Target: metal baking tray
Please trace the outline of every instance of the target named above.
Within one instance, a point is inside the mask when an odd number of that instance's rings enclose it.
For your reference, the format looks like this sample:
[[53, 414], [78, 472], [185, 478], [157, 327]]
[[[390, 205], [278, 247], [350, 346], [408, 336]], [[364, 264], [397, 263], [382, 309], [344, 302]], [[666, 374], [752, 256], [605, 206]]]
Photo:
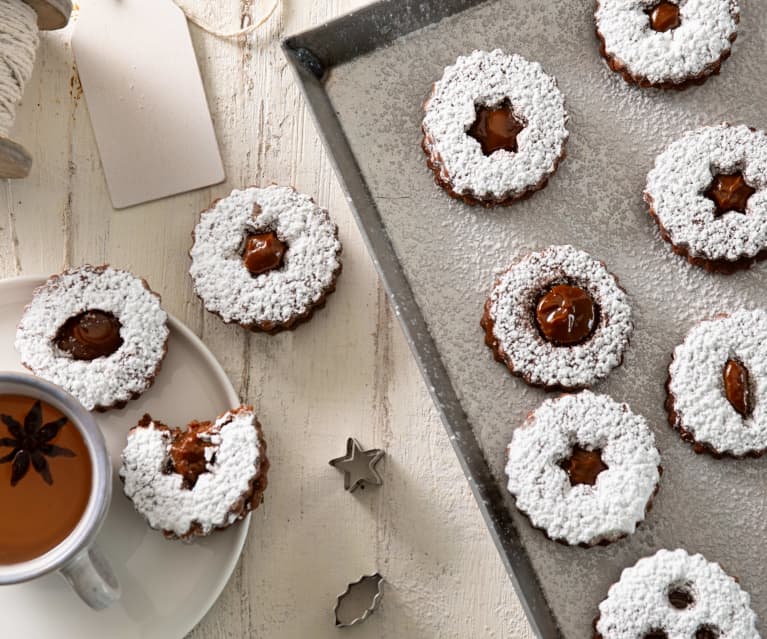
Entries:
[[[696, 321], [722, 311], [763, 304], [767, 269], [763, 264], [732, 276], [710, 275], [672, 254], [650, 220], [640, 194], [656, 153], [687, 129], [726, 120], [766, 128], [767, 13], [757, 0], [741, 0], [742, 18], [736, 49], [719, 76], [683, 92], [644, 90], [629, 86], [601, 61], [594, 33], [592, 1], [579, 0], [387, 0], [283, 41], [283, 49], [295, 72], [358, 221], [361, 230], [493, 538], [538, 636], [588, 639], [598, 604], [624, 568], [661, 547], [682, 547], [720, 562], [750, 593], [763, 632], [767, 632], [767, 571], [761, 547], [767, 525], [767, 459], [731, 461], [699, 456], [668, 427], [662, 403], [670, 353]], [[478, 324], [493, 277], [520, 253], [557, 243], [572, 243], [606, 262], [629, 293], [634, 311], [635, 330], [624, 363], [594, 389], [627, 403], [648, 418], [655, 432], [665, 471], [653, 510], [635, 535], [602, 549], [569, 548], [546, 540], [516, 509], [505, 488], [505, 448], [515, 427], [548, 395], [526, 386], [493, 360]], [[447, 64], [475, 48], [497, 47], [537, 60], [559, 80], [570, 116], [567, 158], [544, 190], [508, 208], [482, 209], [453, 200], [435, 185], [420, 147], [422, 103]]]

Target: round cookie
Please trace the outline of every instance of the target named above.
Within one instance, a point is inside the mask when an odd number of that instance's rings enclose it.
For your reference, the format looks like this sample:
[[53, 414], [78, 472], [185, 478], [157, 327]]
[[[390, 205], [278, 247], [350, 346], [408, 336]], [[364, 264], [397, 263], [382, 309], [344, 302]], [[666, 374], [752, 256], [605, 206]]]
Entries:
[[708, 76], [719, 73], [722, 62], [730, 56], [732, 45], [736, 38], [740, 14], [737, 0], [597, 0], [595, 15], [596, 33], [600, 43], [600, 52], [612, 70], [619, 73], [627, 82], [646, 87], [682, 89], [694, 84], [701, 84]]
[[468, 203], [488, 206], [508, 204], [543, 188], [565, 155], [567, 112], [555, 79], [544, 72], [540, 64], [497, 49], [490, 52], [476, 51], [461, 57], [444, 71], [442, 78], [433, 85], [432, 92], [424, 106], [425, 115], [422, 124], [424, 149], [429, 167], [434, 171], [436, 182], [452, 196]]
[[667, 147], [656, 159], [653, 169], [649, 172], [644, 197], [664, 239], [670, 243], [674, 252], [686, 257], [689, 262], [710, 271], [729, 273], [749, 267], [753, 262], [767, 257], [767, 134], [743, 125], [734, 126], [724, 123], [690, 131]]
[[641, 638], [664, 639], [686, 638], [693, 639], [759, 639], [755, 614], [750, 606], [750, 595], [739, 586], [736, 580], [725, 573], [719, 564], [708, 561], [700, 554], [691, 555], [681, 548], [673, 551], [663, 549], [652, 556], [640, 559], [635, 565], [624, 570], [619, 581], [610, 588], [606, 599], [600, 603], [598, 616], [594, 625], [594, 639], [634, 639]]
[[666, 405], [671, 426], [680, 432], [682, 439], [693, 444], [696, 453], [708, 452], [716, 457], [762, 456], [767, 449], [767, 311], [759, 310], [742, 310], [699, 323], [689, 332], [682, 344], [675, 348], [669, 371]]
[[497, 280], [485, 305], [484, 314], [480, 323], [485, 332], [485, 342], [492, 350], [496, 360], [505, 364], [512, 373], [523, 378], [528, 384], [551, 389], [575, 390], [587, 387], [607, 376], [612, 369], [621, 363], [632, 330], [631, 311], [627, 296], [605, 265], [585, 252], [568, 245], [551, 247], [525, 255], [518, 260]]
[[532, 525], [542, 530], [550, 539], [571, 545], [591, 546], [608, 544], [634, 532], [650, 508], [662, 471], [653, 435], [644, 418], [631, 412], [628, 406], [603, 395], [583, 391], [577, 394], [548, 399], [529, 415], [523, 426], [515, 430], [507, 451], [508, 490], [515, 497], [517, 507], [528, 516]]
[[267, 484], [268, 460], [266, 456], [266, 446], [260, 426], [252, 407], [243, 406], [226, 412], [213, 422], [191, 422], [186, 429], [171, 428], [147, 415], [129, 432], [119, 473], [126, 495], [152, 528], [161, 530], [166, 537], [185, 540], [208, 535], [215, 530], [226, 528], [243, 518], [259, 505]]
[[275, 185], [263, 188], [252, 187], [234, 191], [228, 196], [215, 202], [201, 217], [194, 231], [190, 273], [195, 291], [208, 311], [218, 314], [227, 323], [237, 323], [248, 329], [274, 333], [292, 328], [311, 317], [315, 309], [323, 307], [326, 298], [335, 288], [336, 280], [341, 270], [340, 254], [342, 250], [337, 229], [326, 211], [313, 202], [311, 198], [290, 188]]
[[23, 365], [35, 374], [63, 388], [76, 397], [86, 409], [103, 411], [115, 407], [124, 407], [128, 400], [137, 398], [152, 385], [166, 354], [169, 334], [168, 316], [161, 306], [159, 296], [150, 290], [146, 282], [130, 273], [107, 266], [84, 265], [53, 276], [36, 289], [17, 327], [15, 344]]

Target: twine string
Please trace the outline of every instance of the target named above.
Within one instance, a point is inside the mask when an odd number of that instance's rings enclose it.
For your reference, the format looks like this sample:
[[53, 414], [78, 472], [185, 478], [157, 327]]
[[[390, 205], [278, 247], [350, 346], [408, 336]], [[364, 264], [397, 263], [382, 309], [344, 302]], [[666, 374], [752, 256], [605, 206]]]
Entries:
[[39, 41], [36, 11], [23, 0], [0, 0], [0, 136], [6, 136], [14, 123], [17, 107], [23, 94], [24, 88], [32, 73], [36, 51]]
[[248, 36], [253, 33], [266, 23], [274, 13], [280, 4], [282, 0], [273, 0], [269, 10], [260, 18], [256, 21], [242, 28], [232, 31], [228, 31], [216, 28], [210, 25], [194, 10], [187, 6], [184, 0], [174, 0], [175, 4], [179, 7], [189, 21], [207, 33], [222, 39], [234, 39]]

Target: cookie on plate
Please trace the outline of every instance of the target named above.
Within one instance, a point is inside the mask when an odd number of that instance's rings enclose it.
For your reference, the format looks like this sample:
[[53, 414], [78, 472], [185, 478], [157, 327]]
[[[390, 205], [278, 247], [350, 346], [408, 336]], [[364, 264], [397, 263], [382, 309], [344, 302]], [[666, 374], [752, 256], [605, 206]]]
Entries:
[[490, 52], [476, 51], [461, 57], [444, 71], [442, 78], [433, 85], [432, 91], [424, 106], [422, 145], [437, 183], [451, 195], [468, 203], [489, 206], [509, 204], [543, 188], [565, 155], [565, 144], [568, 137], [567, 120], [563, 97], [554, 78], [546, 74], [539, 63], [497, 49]]
[[652, 556], [640, 559], [635, 565], [623, 570], [620, 580], [610, 588], [606, 599], [600, 603], [598, 616], [594, 624], [594, 639], [669, 639], [679, 637], [694, 639], [759, 639], [760, 635], [756, 626], [756, 616], [750, 605], [750, 595], [739, 586], [736, 579], [726, 574], [718, 563], [708, 561], [700, 554], [691, 555], [681, 548], [673, 551], [662, 549]]
[[584, 391], [577, 394], [548, 399], [529, 415], [524, 425], [515, 430], [507, 451], [508, 490], [515, 497], [517, 508], [528, 516], [532, 525], [542, 530], [550, 539], [569, 545], [591, 546], [608, 544], [634, 532], [638, 524], [643, 521], [657, 491], [661, 472], [660, 459], [653, 435], [644, 418], [632, 412], [626, 404], [619, 403], [607, 396]]
[[315, 310], [324, 306], [327, 296], [335, 290], [336, 280], [341, 271], [340, 253], [342, 249], [337, 228], [326, 211], [313, 202], [311, 198], [290, 188], [275, 185], [263, 188], [252, 187], [234, 191], [226, 197], [217, 201], [203, 213], [194, 231], [190, 273], [195, 291], [207, 310], [218, 315], [227, 323], [237, 323], [248, 329], [274, 333], [292, 328], [309, 319]]
[[184, 429], [170, 427], [145, 415], [137, 425], [129, 431], [119, 474], [126, 495], [152, 528], [161, 530], [166, 537], [188, 541], [228, 527], [240, 520], [259, 505], [267, 485], [268, 460], [266, 456], [266, 443], [252, 406], [242, 406], [225, 413], [212, 422], [192, 422]]
[[551, 247], [522, 256], [496, 281], [489, 297], [480, 323], [485, 332], [485, 342], [492, 350], [496, 360], [505, 364], [510, 372], [523, 378], [528, 384], [549, 389], [574, 390], [584, 388], [607, 376], [611, 370], [620, 364], [632, 331], [631, 310], [626, 293], [603, 263], [588, 254], [569, 245]]
[[767, 133], [741, 125], [724, 124], [704, 127], [688, 132], [667, 147], [656, 159], [654, 166], [648, 175], [644, 197], [664, 239], [670, 243], [674, 252], [687, 258], [689, 262], [710, 271], [729, 273], [749, 267], [752, 263], [767, 258]]
[[682, 343], [675, 348], [669, 371], [666, 406], [670, 425], [679, 432], [683, 440], [692, 444], [696, 453], [707, 452], [716, 457], [758, 457], [767, 452], [767, 390], [763, 382], [767, 377], [767, 311], [758, 310], [742, 310], [701, 322], [692, 328]]
[[76, 397], [86, 409], [103, 411], [115, 407], [124, 407], [128, 400], [137, 398], [152, 385], [166, 354], [169, 334], [168, 316], [161, 306], [159, 296], [150, 290], [146, 282], [130, 273], [107, 266], [84, 265], [53, 276], [35, 290], [17, 328], [15, 344], [23, 365], [39, 376], [63, 388]]
[[683, 89], [691, 85], [700, 84], [710, 75], [719, 73], [723, 61], [730, 56], [732, 45], [736, 38], [740, 14], [738, 0], [597, 0], [595, 15], [596, 33], [600, 43], [600, 52], [611, 69], [620, 74], [628, 82], [644, 87], [654, 87], [664, 89]]

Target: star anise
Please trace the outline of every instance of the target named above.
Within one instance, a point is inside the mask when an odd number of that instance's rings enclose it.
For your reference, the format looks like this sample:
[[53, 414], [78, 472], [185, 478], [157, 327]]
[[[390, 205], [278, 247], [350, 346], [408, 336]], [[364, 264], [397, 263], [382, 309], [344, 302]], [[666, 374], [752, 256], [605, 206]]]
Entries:
[[30, 465], [38, 472], [46, 483], [51, 485], [53, 481], [46, 457], [74, 457], [75, 453], [68, 449], [50, 443], [58, 434], [61, 429], [69, 420], [66, 416], [45, 424], [42, 423], [42, 408], [41, 403], [38, 399], [34, 404], [25, 417], [23, 426], [10, 415], [0, 414], [0, 419], [6, 425], [11, 436], [0, 438], [0, 447], [13, 448], [10, 453], [0, 458], [0, 464], [10, 462], [12, 466], [11, 486], [15, 486], [28, 472]]

